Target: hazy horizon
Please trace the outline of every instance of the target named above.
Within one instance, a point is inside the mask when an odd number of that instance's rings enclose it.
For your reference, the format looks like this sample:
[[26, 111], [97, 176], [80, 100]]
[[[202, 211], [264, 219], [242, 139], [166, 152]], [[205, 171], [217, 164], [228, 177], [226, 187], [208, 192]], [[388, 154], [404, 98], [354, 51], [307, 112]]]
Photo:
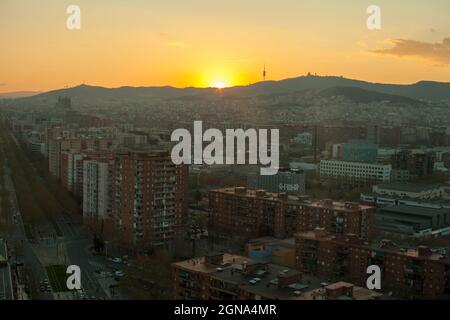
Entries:
[[[218, 89], [214, 87], [207, 87], [191, 86], [181, 87], [169, 85], [134, 86], [128, 85], [114, 86], [112, 87], [99, 85], [88, 83], [81, 83], [68, 87], [54, 88], [47, 90], [39, 91], [25, 90], [5, 92], [0, 92], [0, 95], [15, 94], [26, 93], [24, 94], [37, 95], [43, 93], [67, 89], [72, 89], [81, 86], [85, 86], [102, 88], [107, 89], [117, 89], [130, 87], [133, 88], [161, 88], [168, 87], [176, 89]], [[424, 79], [417, 81], [409, 83], [399, 83], [377, 82], [373, 82], [362, 79], [355, 79], [349, 78], [342, 76], [344, 79], [360, 81], [377, 84], [400, 85], [412, 85], [422, 81], [429, 82], [436, 82], [450, 84], [450, 81], [439, 81]], [[254, 85], [259, 83], [268, 82], [276, 82], [303, 77], [307, 75], [298, 75], [300, 76], [276, 80], [272, 80], [260, 81], [246, 85], [238, 85], [222, 88], [225, 90], [231, 88], [238, 87], [242, 87]], [[323, 77], [342, 77], [339, 75], [317, 75], [312, 76]]]

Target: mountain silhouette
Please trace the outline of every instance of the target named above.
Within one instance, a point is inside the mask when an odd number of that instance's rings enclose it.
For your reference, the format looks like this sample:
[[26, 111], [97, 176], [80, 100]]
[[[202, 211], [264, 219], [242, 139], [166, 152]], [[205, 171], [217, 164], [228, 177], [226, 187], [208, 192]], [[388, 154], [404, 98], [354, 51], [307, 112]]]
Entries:
[[62, 96], [70, 96], [75, 104], [90, 105], [102, 104], [100, 105], [127, 103], [143, 104], [153, 100], [178, 99], [199, 99], [219, 97], [245, 97], [268, 96], [299, 93], [308, 90], [317, 90], [319, 95], [325, 96], [342, 95], [356, 102], [363, 102], [387, 100], [393, 102], [399, 102], [415, 104], [419, 100], [431, 101], [450, 100], [450, 83], [423, 81], [408, 85], [373, 83], [334, 76], [303, 76], [277, 81], [268, 81], [260, 82], [246, 86], [239, 86], [221, 89], [209, 88], [177, 88], [168, 86], [160, 87], [134, 87], [106, 88], [97, 86], [83, 85], [65, 89], [55, 90], [35, 95], [31, 97], [19, 98], [14, 101], [15, 103], [36, 105], [45, 105], [54, 104]]

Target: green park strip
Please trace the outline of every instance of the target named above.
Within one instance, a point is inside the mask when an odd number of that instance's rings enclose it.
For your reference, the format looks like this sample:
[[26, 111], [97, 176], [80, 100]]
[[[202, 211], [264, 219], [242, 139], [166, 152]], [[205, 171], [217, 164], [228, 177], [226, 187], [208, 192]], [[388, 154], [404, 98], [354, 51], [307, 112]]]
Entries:
[[68, 275], [66, 274], [67, 266], [63, 265], [55, 265], [51, 266], [47, 266], [46, 269], [51, 287], [54, 293], [55, 292], [66, 292], [70, 291], [67, 287], [66, 283]]

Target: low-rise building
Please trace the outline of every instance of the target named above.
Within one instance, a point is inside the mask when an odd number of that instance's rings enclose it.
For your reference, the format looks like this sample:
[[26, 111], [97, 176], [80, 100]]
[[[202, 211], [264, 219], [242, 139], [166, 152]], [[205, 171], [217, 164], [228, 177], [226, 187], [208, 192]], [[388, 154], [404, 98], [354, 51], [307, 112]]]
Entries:
[[386, 183], [374, 185], [372, 189], [373, 193], [385, 196], [391, 196], [396, 198], [400, 198], [419, 199], [426, 200], [440, 198], [443, 196], [444, 190], [442, 186], [433, 184], [404, 183], [399, 183], [394, 182], [390, 183]]
[[374, 207], [352, 202], [337, 202], [330, 199], [325, 199], [310, 203], [306, 203], [300, 206], [300, 209], [297, 222], [297, 231], [302, 232], [319, 228], [323, 228], [328, 232], [335, 235], [355, 234], [360, 238], [368, 241], [372, 240], [373, 233], [374, 213]]
[[394, 205], [392, 206], [384, 206], [377, 209], [375, 216], [375, 225], [377, 229], [404, 234], [421, 236], [430, 235], [435, 231], [450, 228], [450, 209], [446, 208], [436, 208], [422, 207], [407, 205]]
[[354, 187], [360, 187], [382, 182], [389, 182], [391, 178], [391, 174], [392, 166], [384, 164], [365, 163], [334, 160], [321, 160], [320, 165], [320, 177], [322, 182], [326, 182], [336, 184]]
[[247, 243], [245, 248], [246, 254], [250, 258], [255, 261], [272, 263], [292, 268], [295, 268], [295, 247], [294, 238], [283, 239], [279, 239], [271, 237], [264, 237], [252, 239]]
[[211, 300], [337, 300], [370, 299], [381, 298], [381, 294], [347, 283], [329, 283], [324, 280], [311, 275], [302, 274], [297, 270], [274, 264], [254, 261], [246, 257], [227, 254], [213, 254], [201, 258], [188, 260], [172, 264], [174, 287], [174, 298], [178, 300], [182, 299]]

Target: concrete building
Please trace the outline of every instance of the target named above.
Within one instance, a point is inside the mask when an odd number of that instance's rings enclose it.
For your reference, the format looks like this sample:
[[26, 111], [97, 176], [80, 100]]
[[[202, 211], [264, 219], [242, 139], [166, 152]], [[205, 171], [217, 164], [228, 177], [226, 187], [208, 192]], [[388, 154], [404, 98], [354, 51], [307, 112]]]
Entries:
[[373, 193], [384, 196], [391, 196], [396, 198], [400, 198], [419, 199], [426, 200], [442, 198], [444, 191], [442, 186], [438, 185], [429, 184], [407, 183], [384, 183], [382, 184], [374, 185], [372, 189]]
[[293, 142], [296, 143], [309, 146], [312, 146], [313, 142], [313, 137], [312, 133], [308, 132], [304, 132], [299, 134], [293, 138]]
[[118, 141], [119, 144], [124, 146], [131, 147], [142, 145], [146, 145], [148, 143], [148, 139], [146, 134], [141, 132], [119, 132], [121, 133], [117, 133], [116, 137]]
[[15, 300], [14, 290], [13, 285], [11, 268], [9, 260], [8, 251], [7, 245], [5, 240], [0, 238], [0, 300]]
[[357, 187], [360, 186], [364, 186], [381, 182], [389, 182], [391, 178], [391, 174], [392, 166], [390, 165], [342, 161], [336, 160], [321, 160], [320, 165], [320, 176], [322, 181], [332, 183]]
[[246, 244], [245, 249], [246, 255], [250, 258], [255, 261], [271, 263], [292, 268], [295, 268], [295, 247], [294, 238], [283, 239], [279, 239], [272, 237], [264, 237], [252, 239]]
[[187, 200], [188, 166], [184, 165], [174, 165], [168, 152], [126, 151], [128, 152], [117, 152], [114, 159], [113, 204], [113, 214], [119, 225], [124, 242], [132, 246], [147, 246], [167, 244], [182, 235], [182, 226], [187, 214]]
[[375, 225], [377, 229], [409, 235], [423, 236], [432, 235], [433, 231], [445, 229], [449, 229], [450, 225], [450, 209], [446, 208], [431, 208], [406, 205], [395, 205], [393, 206], [386, 206], [378, 209], [375, 215]]
[[62, 184], [67, 190], [80, 197], [83, 195], [80, 190], [76, 187], [81, 184], [82, 186], [82, 181], [79, 181], [80, 177], [79, 170], [80, 166], [82, 167], [83, 160], [86, 156], [85, 154], [79, 153], [75, 150], [71, 151], [60, 151], [60, 174], [59, 176]]
[[396, 297], [410, 299], [450, 299], [450, 257], [445, 255], [433, 253], [429, 248], [421, 247], [414, 249], [404, 249], [396, 247], [390, 240], [384, 240], [377, 246], [372, 245], [351, 235], [339, 238], [331, 235], [322, 229], [296, 234], [296, 254], [297, 268], [304, 273], [336, 281], [347, 281], [356, 285], [366, 286], [367, 276], [367, 266], [376, 265], [382, 269], [381, 278], [382, 290], [385, 294], [390, 292]]
[[83, 218], [103, 219], [110, 218], [112, 211], [112, 188], [113, 178], [112, 176], [113, 160], [85, 160], [83, 163]]
[[342, 144], [331, 144], [329, 148], [329, 155], [328, 159], [331, 160], [342, 160], [343, 158], [343, 148]]
[[396, 169], [392, 169], [391, 174], [391, 180], [392, 182], [405, 183], [410, 181], [411, 179], [411, 175], [409, 171], [407, 170]]
[[323, 200], [301, 205], [297, 222], [297, 231], [302, 232], [319, 228], [323, 228], [328, 232], [334, 235], [341, 236], [349, 233], [354, 234], [358, 237], [367, 241], [371, 241], [373, 235], [374, 213], [374, 207], [350, 202], [343, 203], [334, 201], [330, 199]]
[[60, 164], [61, 144], [61, 140], [62, 139], [59, 138], [55, 139], [50, 139], [48, 143], [48, 154], [49, 172], [55, 177], [59, 178], [61, 170], [60, 169]]
[[236, 187], [213, 190], [209, 191], [209, 199], [210, 213], [209, 226], [208, 230], [211, 237], [218, 238], [233, 239], [237, 241], [241, 240], [245, 242], [252, 238], [267, 236], [272, 236], [278, 238], [285, 238], [293, 235], [295, 231], [298, 212], [300, 206], [306, 198], [289, 195], [285, 193], [269, 193], [263, 190], [250, 190], [244, 187]]
[[248, 188], [256, 190], [265, 190], [269, 192], [277, 193], [281, 193], [285, 192], [289, 194], [300, 195], [305, 195], [305, 187], [306, 183], [305, 174], [303, 171], [295, 169], [279, 169], [278, 173], [271, 176], [267, 176], [261, 175], [257, 173], [248, 176]]
[[378, 145], [362, 140], [350, 140], [349, 142], [342, 144], [343, 152], [343, 161], [355, 162], [370, 163], [375, 163], [377, 159], [378, 153]]
[[411, 150], [402, 150], [395, 153], [392, 157], [391, 161], [393, 169], [404, 170], [409, 171], [411, 176], [418, 177], [428, 176], [433, 173], [435, 158], [434, 154], [430, 152], [414, 152]]
[[447, 199], [437, 199], [423, 200], [419, 199], [401, 198], [394, 196], [387, 195], [383, 195], [371, 192], [361, 193], [360, 199], [363, 203], [379, 207], [390, 205], [407, 205], [419, 207], [432, 208], [450, 208], [450, 201]]

